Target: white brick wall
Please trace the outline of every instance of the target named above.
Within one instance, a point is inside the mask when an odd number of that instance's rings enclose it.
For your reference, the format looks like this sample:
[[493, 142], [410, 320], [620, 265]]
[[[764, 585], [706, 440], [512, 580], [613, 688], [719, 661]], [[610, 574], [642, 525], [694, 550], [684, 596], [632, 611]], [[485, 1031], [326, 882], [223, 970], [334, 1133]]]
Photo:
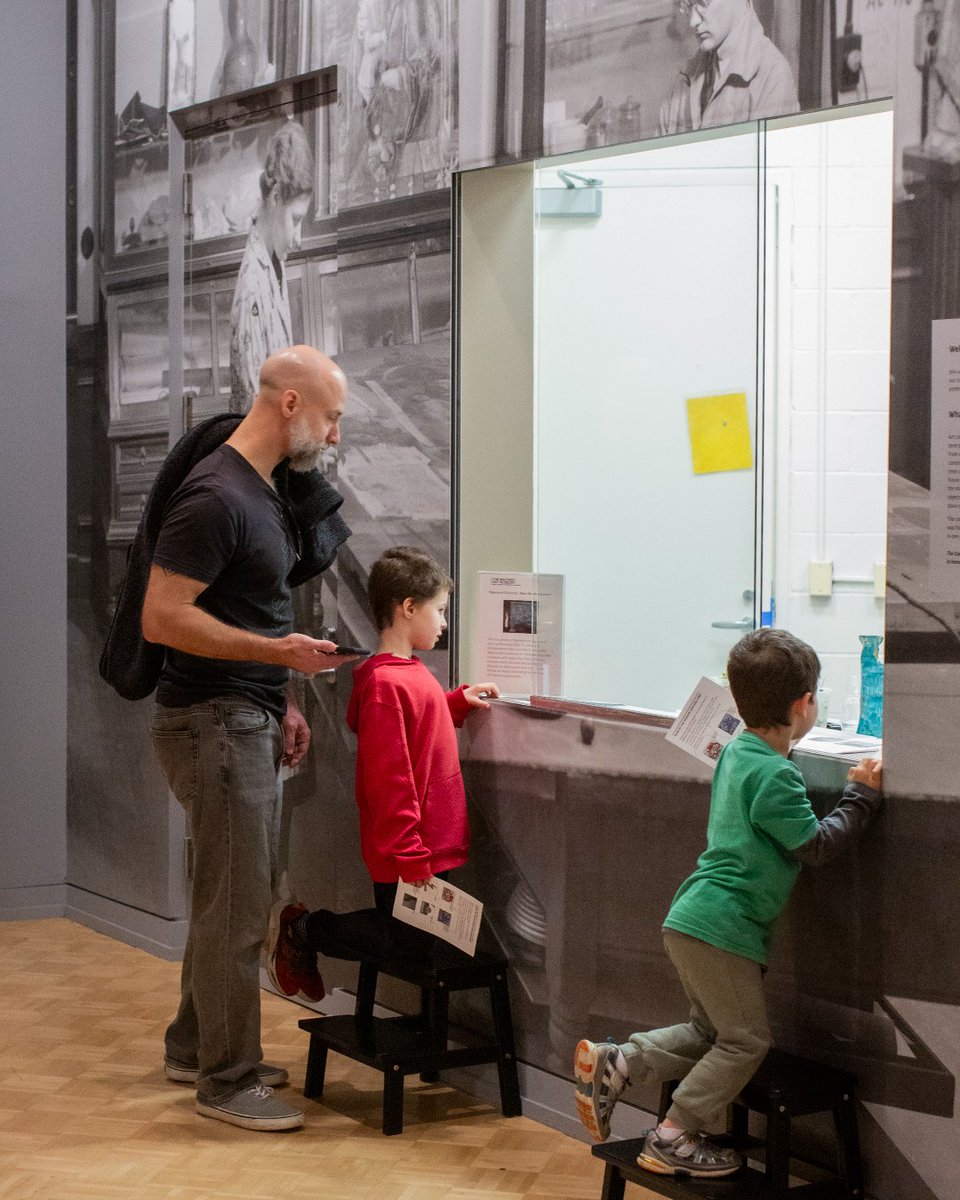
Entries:
[[[823, 661], [825, 686], [830, 689], [830, 717], [843, 718], [846, 699], [859, 677], [859, 633], [883, 633], [883, 600], [873, 597], [873, 567], [885, 557], [889, 367], [892, 114], [882, 113], [777, 131], [768, 141], [768, 166], [779, 197], [779, 286], [767, 343], [777, 345], [777, 488], [774, 584], [778, 623], [814, 644]], [[833, 561], [836, 582], [832, 597], [811, 597], [807, 588], [810, 561]]]

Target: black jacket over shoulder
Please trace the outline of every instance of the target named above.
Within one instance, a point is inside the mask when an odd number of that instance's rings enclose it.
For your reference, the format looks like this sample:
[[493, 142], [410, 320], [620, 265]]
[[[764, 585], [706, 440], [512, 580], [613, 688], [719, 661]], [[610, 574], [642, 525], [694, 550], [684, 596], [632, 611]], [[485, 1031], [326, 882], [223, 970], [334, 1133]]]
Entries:
[[[210, 418], [188, 431], [172, 448], [160, 468], [150, 492], [131, 547], [116, 607], [99, 663], [100, 674], [124, 699], [139, 700], [151, 694], [156, 686], [164, 663], [165, 646], [145, 641], [141, 629], [142, 608], [154, 552], [168, 501], [195, 465], [224, 442], [243, 419], [235, 414], [225, 413]], [[352, 532], [337, 512], [344, 500], [317, 469], [305, 473], [291, 471], [285, 459], [272, 474], [279, 494], [286, 501], [298, 525], [301, 547], [300, 559], [289, 576], [290, 585], [296, 586], [316, 576], [332, 563], [339, 547]]]

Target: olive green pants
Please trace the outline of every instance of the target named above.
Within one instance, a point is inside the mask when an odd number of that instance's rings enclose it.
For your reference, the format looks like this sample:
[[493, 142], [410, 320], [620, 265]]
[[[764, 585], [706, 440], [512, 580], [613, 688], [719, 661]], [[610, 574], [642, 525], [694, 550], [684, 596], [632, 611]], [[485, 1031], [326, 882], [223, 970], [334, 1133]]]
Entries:
[[690, 1003], [690, 1020], [679, 1025], [633, 1034], [621, 1049], [628, 1063], [632, 1082], [649, 1083], [680, 1079], [667, 1118], [691, 1132], [714, 1129], [724, 1121], [725, 1109], [752, 1077], [771, 1045], [760, 964], [667, 928], [663, 934], [665, 947]]

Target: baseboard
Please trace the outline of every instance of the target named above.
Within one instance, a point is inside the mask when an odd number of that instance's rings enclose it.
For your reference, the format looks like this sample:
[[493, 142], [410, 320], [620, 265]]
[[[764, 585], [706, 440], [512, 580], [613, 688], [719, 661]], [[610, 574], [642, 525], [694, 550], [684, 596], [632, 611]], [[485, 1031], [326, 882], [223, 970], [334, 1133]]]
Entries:
[[66, 902], [66, 884], [55, 884], [31, 887], [0, 888], [0, 920], [9, 921], [30, 920], [63, 916]]
[[[517, 1065], [524, 1116], [590, 1145], [594, 1142], [577, 1117], [574, 1102], [574, 1084], [570, 1081], [521, 1061]], [[494, 1107], [499, 1107], [499, 1087], [496, 1067], [493, 1063], [444, 1072], [443, 1079], [458, 1089], [485, 1101]], [[622, 1102], [617, 1107], [613, 1122], [615, 1131], [610, 1140], [618, 1140], [642, 1137], [656, 1122], [656, 1115]]]
[[62, 915], [100, 933], [169, 961], [181, 960], [186, 942], [188, 924], [186, 919], [166, 919], [67, 884], [66, 891], [66, 902]]

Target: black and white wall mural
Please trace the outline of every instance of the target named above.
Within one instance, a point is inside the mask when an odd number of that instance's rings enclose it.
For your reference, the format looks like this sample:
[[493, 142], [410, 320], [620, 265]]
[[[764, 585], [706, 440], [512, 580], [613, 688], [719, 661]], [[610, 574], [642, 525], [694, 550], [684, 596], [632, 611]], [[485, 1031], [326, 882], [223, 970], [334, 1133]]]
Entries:
[[[960, 8], [959, 0], [710, 0], [219, 0], [116, 0], [104, 6], [101, 392], [92, 428], [91, 571], [70, 596], [70, 825], [73, 883], [169, 923], [183, 919], [183, 869], [170, 847], [167, 798], [149, 759], [144, 706], [118, 703], [96, 679], [96, 656], [143, 499], [166, 448], [168, 415], [166, 311], [169, 210], [166, 110], [335, 66], [338, 95], [325, 112], [299, 115], [313, 163], [300, 240], [283, 257], [290, 337], [315, 343], [342, 362], [352, 389], [335, 476], [353, 533], [333, 577], [310, 600], [304, 618], [353, 642], [375, 638], [363, 596], [368, 568], [386, 545], [412, 541], [451, 561], [450, 182], [455, 171], [891, 97], [894, 104], [894, 194], [884, 813], [853, 858], [800, 885], [786, 918], [768, 981], [781, 1042], [854, 1069], [860, 1078], [869, 1193], [881, 1200], [955, 1200], [960, 1141], [954, 1090], [960, 1063], [960, 959], [955, 930], [960, 904], [960, 586], [953, 578], [955, 474], [949, 355], [960, 342]], [[509, 745], [472, 738], [466, 752], [476, 842], [471, 877], [512, 957], [519, 1044], [526, 1063], [564, 1077], [577, 1036], [625, 1032], [669, 1019], [681, 1003], [659, 943], [659, 920], [702, 845], [709, 788], [704, 777], [624, 769], [599, 753], [586, 771], [569, 765], [578, 719], [566, 716], [554, 725], [514, 722]], [[183, 366], [195, 413], [244, 405], [230, 376], [235, 294], [272, 140], [287, 117], [223, 135], [198, 169]], [[307, 903], [346, 908], [370, 903], [355, 836], [351, 746], [342, 721], [350, 675], [309, 686], [315, 753], [288, 790], [284, 886]], [[592, 844], [609, 833], [625, 848], [616, 887], [585, 889], [580, 836], [587, 828]], [[597, 969], [584, 970], [584, 946], [597, 947]], [[441, 650], [430, 664], [445, 679], [450, 665]], [[330, 982], [349, 979], [349, 968], [330, 963]]]

